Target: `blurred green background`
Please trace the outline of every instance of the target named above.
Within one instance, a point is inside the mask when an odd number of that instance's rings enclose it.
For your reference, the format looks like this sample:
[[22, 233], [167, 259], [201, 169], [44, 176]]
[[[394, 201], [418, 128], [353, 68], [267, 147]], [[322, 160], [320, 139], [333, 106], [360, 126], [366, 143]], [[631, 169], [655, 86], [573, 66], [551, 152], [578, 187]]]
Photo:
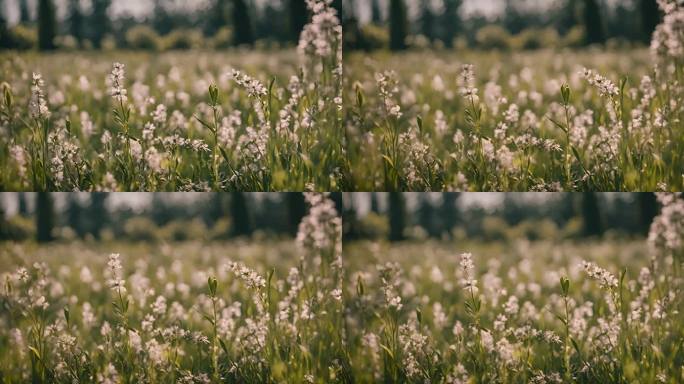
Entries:
[[[272, 193], [79, 193], [7, 193], [0, 194], [0, 241], [35, 241], [43, 243], [55, 241], [67, 242], [78, 240], [93, 242], [102, 241], [159, 242], [201, 241], [228, 240], [234, 238], [276, 239], [293, 237], [296, 233], [301, 219], [309, 209], [301, 192]], [[330, 195], [341, 212], [342, 199], [339, 192]]]
[[[84, 0], [0, 0], [0, 49], [11, 49], [24, 50], [37, 48], [41, 50], [68, 49], [132, 49], [157, 50], [198, 48], [213, 49], [223, 49], [237, 46], [276, 47], [297, 45], [301, 31], [310, 16], [304, 0]], [[333, 5], [341, 15], [342, 0], [334, 0]]]
[[658, 212], [659, 208], [654, 193], [586, 193], [344, 193], [344, 239], [348, 241], [367, 239], [397, 241], [422, 241], [426, 239], [464, 241], [512, 241], [521, 239], [536, 240], [556, 240], [613, 237], [635, 238], [647, 235], [652, 220]]

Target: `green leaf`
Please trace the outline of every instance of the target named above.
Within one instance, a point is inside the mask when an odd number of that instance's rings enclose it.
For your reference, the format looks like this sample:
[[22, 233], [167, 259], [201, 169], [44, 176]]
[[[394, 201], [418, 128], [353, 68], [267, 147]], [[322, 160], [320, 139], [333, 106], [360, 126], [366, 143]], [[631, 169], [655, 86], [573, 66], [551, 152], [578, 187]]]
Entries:
[[272, 277], [273, 277], [275, 272], [275, 268], [271, 268], [269, 271], [267, 279], [267, 284], [270, 288]]
[[13, 96], [9, 85], [5, 83], [3, 87], [4, 89], [4, 96], [5, 104], [9, 110], [11, 108], [13, 104]]
[[581, 157], [577, 149], [573, 146], [571, 146], [572, 151], [574, 156], [577, 160], [578, 162], [582, 163]]
[[206, 320], [210, 322], [212, 326], [214, 325], [214, 321], [213, 318], [208, 315], [204, 313], [202, 313], [202, 315]]
[[70, 318], [70, 314], [68, 306], [67, 308], [66, 306], [63, 310], [64, 315], [67, 325], [69, 324]]
[[276, 76], [273, 76], [270, 81], [269, 84], [268, 89], [268, 93], [271, 94], [272, 94], [272, 90], [274, 86], [276, 80]]
[[213, 133], [213, 127], [204, 121], [198, 116], [197, 115], [193, 115], [194, 118], [201, 124], [206, 128], [212, 131]]
[[567, 133], [567, 131], [566, 127], [561, 124], [560, 123], [556, 121], [552, 118], [548, 116], [547, 115], [547, 119], [553, 123], [556, 126], [560, 129], [565, 133]]
[[621, 77], [620, 82], [620, 92], [621, 94], [624, 93], [624, 89], [628, 81], [628, 77], [629, 76], [625, 75]]
[[40, 360], [41, 358], [39, 351], [34, 347], [33, 346], [29, 346], [30, 351], [34, 354], [37, 359]]
[[577, 343], [574, 338], [571, 337], [570, 340], [574, 348], [578, 354], [582, 354], [581, 353], [580, 349]]
[[208, 284], [210, 295], [213, 297], [215, 297], [217, 288], [217, 279], [214, 277], [209, 277], [208, 280]]
[[554, 316], [565, 326], [567, 326], [567, 320], [563, 317], [558, 314], [554, 313]]
[[564, 276], [560, 278], [560, 282], [562, 291], [564, 297], [567, 297], [568, 295], [569, 289], [569, 285], [570, 283], [568, 278]]
[[423, 133], [423, 120], [421, 116], [417, 116], [416, 118], [418, 129], [419, 127], [419, 132]]
[[357, 104], [359, 108], [362, 108], [364, 104], [364, 96], [362, 91], [359, 86], [356, 89], [356, 94]]
[[218, 104], [218, 89], [216, 85], [212, 83], [209, 87], [209, 93], [210, 97], [211, 105], [214, 106]]
[[224, 148], [220, 147], [219, 148], [222, 156], [227, 163], [230, 163], [230, 159], [227, 153]]
[[224, 341], [223, 340], [219, 338], [219, 340], [218, 338], [221, 347], [226, 354], [228, 354], [228, 350], [226, 345]]
[[395, 358], [393, 353], [392, 352], [388, 347], [383, 344], [380, 345], [390, 357], [392, 359], [394, 359]]
[[567, 106], [569, 104], [570, 100], [570, 89], [568, 84], [566, 83], [564, 83], [561, 87], [561, 95], [563, 103], [563, 104]]
[[395, 166], [392, 160], [386, 155], [382, 155], [382, 156], [385, 160], [386, 161], [388, 162], [391, 168], [395, 168]]

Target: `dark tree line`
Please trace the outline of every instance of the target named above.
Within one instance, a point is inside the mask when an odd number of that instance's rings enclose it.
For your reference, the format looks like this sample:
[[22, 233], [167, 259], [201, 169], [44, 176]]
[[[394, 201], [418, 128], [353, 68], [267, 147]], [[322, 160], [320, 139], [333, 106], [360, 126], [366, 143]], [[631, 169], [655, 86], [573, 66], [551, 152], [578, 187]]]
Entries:
[[51, 50], [55, 48], [55, 43], [54, 41], [57, 34], [56, 13], [54, 6], [51, 0], [39, 0], [38, 4], [39, 36], [39, 48], [42, 50]]
[[[389, 0], [387, 12], [388, 20], [383, 20], [379, 0], [370, 0], [371, 24], [379, 26], [387, 26], [389, 31], [389, 47], [393, 50], [402, 50], [407, 48], [406, 41], [410, 34], [421, 34], [429, 41], [440, 41], [447, 47], [453, 47], [454, 38], [460, 35], [473, 44], [478, 29], [490, 23], [499, 24], [512, 34], [517, 34], [530, 27], [553, 27], [563, 36], [575, 26], [584, 28], [584, 43], [588, 45], [595, 44], [603, 44], [607, 38], [616, 37], [626, 40], [649, 42], [652, 34], [661, 17], [656, 0], [626, 0], [617, 2], [610, 7], [605, 2], [597, 0], [559, 0], [553, 8], [541, 10], [530, 10], [521, 6], [523, 2], [516, 0], [502, 0], [502, 14], [495, 20], [488, 20], [482, 15], [472, 15], [467, 18], [462, 17], [460, 12], [463, 0], [444, 0], [440, 14], [432, 6], [430, 0], [418, 0], [419, 11], [416, 19], [409, 22], [406, 0]], [[345, 34], [349, 37], [347, 47], [353, 49], [366, 47], [363, 34], [357, 20], [355, 5], [367, 3], [350, 0], [348, 10], [345, 14]]]
[[406, 48], [406, 40], [408, 33], [407, 11], [406, 6], [403, 0], [390, 0], [390, 49], [395, 50], [402, 50]]
[[[104, 230], [109, 227], [116, 233], [121, 232], [126, 222], [135, 217], [147, 217], [155, 226], [162, 227], [173, 222], [188, 222], [194, 219], [201, 219], [209, 229], [224, 219], [228, 219], [230, 231], [225, 237], [249, 237], [258, 229], [262, 231], [291, 236], [296, 235], [301, 220], [307, 214], [308, 208], [302, 193], [296, 192], [262, 196], [259, 200], [249, 193], [233, 192], [231, 193], [213, 193], [205, 198], [192, 202], [175, 202], [162, 193], [155, 193], [146, 209], [142, 212], [136, 212], [126, 207], [114, 209], [108, 206], [109, 193], [88, 193], [87, 196], [71, 193], [66, 195], [60, 211], [56, 208], [54, 195], [50, 193], [34, 193], [33, 211], [30, 210], [26, 193], [16, 193], [18, 215], [26, 218], [33, 216], [35, 223], [36, 242], [49, 242], [55, 240], [55, 231], [57, 227], [67, 227], [72, 229], [76, 237], [83, 238], [90, 237], [99, 241]], [[342, 211], [341, 194], [336, 193], [331, 195], [337, 206], [338, 212]], [[12, 239], [12, 233], [0, 232], [0, 239]], [[5, 229], [5, 217], [0, 204], [0, 223]]]
[[[120, 16], [114, 21], [110, 12], [112, 0], [92, 0], [88, 13], [82, 8], [80, 0], [67, 0], [66, 17], [61, 23], [57, 20], [56, 0], [37, 0], [35, 13], [31, 13], [30, 4], [27, 0], [18, 0], [19, 24], [36, 26], [38, 30], [38, 45], [41, 50], [55, 49], [55, 38], [60, 34], [67, 34], [73, 37], [80, 48], [87, 39], [95, 49], [100, 49], [106, 36], [111, 34], [119, 42], [124, 41], [126, 32], [133, 26], [141, 24], [150, 25], [159, 35], [165, 35], [178, 28], [197, 28], [202, 30], [207, 37], [212, 37], [224, 27], [231, 28], [233, 45], [253, 45], [257, 39], [267, 39], [284, 43], [296, 43], [304, 26], [311, 18], [305, 0], [284, 0], [280, 2], [267, 2], [259, 9], [254, 0], [211, 0], [208, 7], [191, 12], [169, 8], [169, 0], [154, 0], [152, 13], [142, 22], [129, 15]], [[0, 48], [16, 48], [4, 11], [3, 0], [0, 0]], [[342, 0], [334, 0], [333, 5], [341, 16]], [[37, 15], [37, 20], [32, 20], [32, 14]]]
[[[519, 193], [505, 194], [500, 206], [492, 213], [478, 206], [464, 207], [459, 204], [461, 193], [443, 193], [437, 201], [427, 194], [415, 194], [413, 208], [409, 211], [406, 200], [411, 194], [399, 193], [385, 193], [386, 205], [384, 210], [380, 209], [379, 194], [373, 192], [370, 196], [370, 212], [386, 217], [388, 225], [388, 239], [393, 242], [405, 240], [408, 227], [421, 227], [428, 237], [437, 238], [452, 237], [454, 228], [461, 225], [468, 233], [475, 234], [481, 232], [484, 217], [500, 217], [508, 226], [515, 226], [526, 221], [540, 222], [548, 219], [560, 228], [576, 218], [580, 220], [581, 230], [578, 235], [584, 237], [601, 237], [608, 229], [632, 235], [647, 235], [653, 218], [658, 214], [658, 205], [654, 193], [640, 193], [617, 195], [610, 199], [604, 195], [591, 192], [584, 193], [559, 193], [543, 202], [532, 202], [524, 200]], [[356, 211], [354, 208], [344, 216], [345, 224], [345, 238], [350, 239], [361, 237], [358, 217], [349, 217]]]

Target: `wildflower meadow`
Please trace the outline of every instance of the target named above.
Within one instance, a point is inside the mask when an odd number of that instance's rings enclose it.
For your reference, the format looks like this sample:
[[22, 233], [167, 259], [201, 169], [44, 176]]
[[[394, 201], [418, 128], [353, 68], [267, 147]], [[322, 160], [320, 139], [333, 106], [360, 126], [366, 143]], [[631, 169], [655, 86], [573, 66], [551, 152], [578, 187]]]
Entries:
[[106, 53], [67, 53], [41, 54], [0, 52], [0, 79], [3, 94], [0, 108], [0, 190], [164, 191], [225, 190], [257, 191], [268, 190], [338, 190], [341, 182], [342, 149], [341, 78], [341, 26], [335, 10], [328, 1], [308, 1], [311, 22], [302, 29], [297, 49], [270, 50], [184, 51], [161, 53], [140, 53], [121, 51]]
[[355, 378], [358, 382], [468, 383], [676, 383], [684, 380], [682, 343], [684, 315], [682, 311], [682, 245], [684, 201], [673, 194], [660, 194], [661, 213], [654, 219], [647, 239], [627, 241], [603, 240], [576, 241], [528, 240], [519, 236], [510, 243], [482, 242], [466, 238], [456, 242], [414, 241], [409, 243], [353, 242], [344, 244], [344, 259], [348, 269], [347, 327]]
[[351, 382], [347, 351], [344, 346], [341, 222], [332, 201], [321, 193], [307, 196], [310, 208], [300, 224], [296, 239], [289, 241], [252, 242], [238, 239], [232, 242], [203, 244], [195, 239], [175, 245], [119, 242], [95, 244], [69, 242], [40, 247], [26, 243], [2, 243], [2, 310], [0, 314], [0, 377], [8, 382], [189, 383], [245, 382]]
[[682, 74], [684, 6], [679, 1], [657, 1], [664, 16], [653, 34], [650, 48], [613, 49], [602, 47], [529, 51], [461, 51], [417, 50], [389, 55], [383, 52], [371, 54], [351, 53], [345, 56], [345, 121], [348, 141], [347, 177], [354, 190], [385, 190], [560, 191], [586, 190], [599, 191], [681, 191], [684, 185], [684, 169], [681, 154], [684, 148]]
[[24, 243], [1, 243], [3, 268], [0, 321], [0, 374], [8, 382], [160, 382], [205, 383], [228, 382], [255, 383], [271, 382], [504, 383], [627, 383], [678, 383], [684, 379], [682, 284], [684, 201], [675, 194], [659, 194], [660, 212], [653, 221], [647, 238], [564, 241], [514, 239], [509, 243], [464, 240], [457, 242], [413, 241], [396, 245], [380, 241], [342, 243], [342, 221], [332, 201], [325, 194], [307, 194], [308, 214], [302, 218], [295, 241], [204, 243], [191, 240], [173, 245], [111, 241], [103, 243], [64, 242], [46, 246]]

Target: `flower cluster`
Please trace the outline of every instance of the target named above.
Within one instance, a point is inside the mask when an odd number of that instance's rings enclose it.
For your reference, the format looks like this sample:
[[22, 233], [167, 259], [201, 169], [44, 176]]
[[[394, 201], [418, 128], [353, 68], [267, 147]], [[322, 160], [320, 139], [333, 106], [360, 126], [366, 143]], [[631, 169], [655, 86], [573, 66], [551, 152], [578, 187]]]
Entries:
[[659, 24], [654, 32], [651, 44], [651, 50], [655, 57], [668, 59], [679, 60], [684, 56], [684, 6], [680, 0], [658, 0], [658, 5], [665, 15], [661, 24]]
[[32, 75], [31, 96], [29, 104], [29, 114], [32, 118], [37, 119], [42, 119], [50, 117], [50, 113], [46, 102], [45, 97], [43, 90], [44, 84], [41, 74], [37, 73], [33, 73]]
[[679, 198], [677, 194], [667, 193], [658, 193], [657, 198], [662, 207], [660, 213], [654, 220], [651, 225], [648, 237], [648, 241], [651, 251], [654, 256], [667, 257], [671, 257], [680, 253], [684, 247], [684, 199]]
[[611, 273], [592, 262], [583, 261], [581, 267], [586, 272], [589, 277], [597, 281], [602, 288], [613, 289], [617, 288], [618, 284], [617, 278]]
[[266, 96], [267, 90], [263, 84], [259, 81], [235, 69], [231, 70], [231, 76], [235, 82], [237, 84], [246, 90], [250, 97], [259, 98]]
[[477, 97], [478, 90], [475, 86], [474, 64], [462, 64], [461, 71], [459, 79], [459, 89], [462, 96], [468, 98]]
[[109, 91], [114, 100], [123, 103], [127, 103], [127, 91], [124, 86], [125, 78], [125, 65], [117, 62], [113, 64], [113, 68], [111, 73], [107, 79], [108, 84], [110, 87]]
[[307, 0], [307, 7], [313, 14], [311, 22], [305, 25], [300, 35], [298, 46], [299, 54], [308, 55], [314, 55], [320, 57], [328, 57], [336, 54], [336, 49], [335, 45], [339, 45], [342, 29], [335, 9], [331, 6], [332, 0]]
[[471, 253], [467, 252], [461, 254], [459, 263], [463, 276], [461, 280], [461, 283], [464, 288], [470, 290], [477, 290], [477, 281], [474, 277], [474, 266]]
[[258, 290], [264, 288], [266, 285], [266, 280], [260, 275], [255, 271], [245, 266], [244, 264], [236, 262], [231, 262], [226, 265], [226, 268], [230, 271], [237, 277], [249, 288]]
[[617, 87], [613, 82], [590, 69], [584, 68], [580, 73], [587, 81], [590, 85], [595, 86], [598, 90], [601, 96], [607, 96], [612, 97], [617, 95], [619, 91]]
[[375, 79], [378, 86], [380, 95], [384, 103], [384, 108], [388, 116], [398, 118], [402, 117], [401, 108], [394, 100], [395, 95], [398, 93], [398, 89], [395, 72], [390, 71], [386, 71], [384, 72], [375, 74]]
[[109, 273], [109, 279], [107, 283], [111, 289], [119, 291], [125, 292], [125, 281], [122, 277], [122, 265], [120, 259], [120, 254], [116, 253], [113, 253], [109, 255], [107, 266]]
[[326, 253], [332, 253], [334, 262], [336, 266], [341, 267], [341, 247], [342, 221], [338, 214], [333, 201], [329, 198], [327, 194], [317, 193], [305, 193], [305, 197], [310, 207], [309, 212], [302, 220], [299, 225], [296, 241], [303, 255], [312, 255], [317, 256]]

